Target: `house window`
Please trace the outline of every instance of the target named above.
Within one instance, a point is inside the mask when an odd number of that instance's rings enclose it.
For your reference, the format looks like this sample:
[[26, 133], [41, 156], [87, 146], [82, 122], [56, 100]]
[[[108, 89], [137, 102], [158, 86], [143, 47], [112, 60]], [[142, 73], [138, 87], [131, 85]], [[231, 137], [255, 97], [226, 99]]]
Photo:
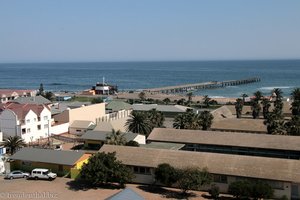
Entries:
[[26, 124], [30, 123], [30, 119], [27, 119], [26, 122]]
[[48, 124], [45, 124], [44, 127], [44, 129], [47, 129], [48, 128]]
[[41, 121], [41, 119], [42, 118], [38, 117], [38, 121]]
[[26, 132], [29, 133], [31, 132], [31, 129], [29, 127]]
[[31, 166], [31, 162], [27, 161], [22, 161], [22, 165], [29, 166]]
[[34, 122], [36, 122], [36, 120], [38, 119], [34, 118]]
[[37, 125], [37, 129], [40, 130], [41, 130], [41, 125]]
[[22, 134], [25, 134], [26, 133], [26, 129], [24, 127], [22, 130]]
[[77, 129], [76, 132], [81, 132], [81, 130], [79, 129]]
[[44, 116], [44, 120], [48, 120], [48, 116]]
[[227, 183], [227, 176], [223, 175], [213, 175], [213, 182], [220, 183]]
[[61, 173], [63, 170], [63, 165], [59, 165], [58, 168], [58, 169]]
[[150, 169], [149, 167], [140, 167], [134, 166], [133, 169], [134, 173], [139, 174], [143, 174], [147, 175], [151, 174]]

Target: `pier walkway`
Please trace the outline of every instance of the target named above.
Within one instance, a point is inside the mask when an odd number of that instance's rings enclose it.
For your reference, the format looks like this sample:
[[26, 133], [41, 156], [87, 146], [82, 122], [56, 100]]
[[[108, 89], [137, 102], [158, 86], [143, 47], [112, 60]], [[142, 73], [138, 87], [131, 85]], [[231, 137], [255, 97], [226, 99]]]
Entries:
[[224, 87], [229, 86], [233, 86], [257, 82], [261, 81], [259, 77], [253, 77], [249, 78], [240, 80], [236, 80], [218, 81], [214, 81], [198, 83], [182, 85], [175, 86], [171, 86], [156, 88], [146, 89], [142, 90], [145, 92], [156, 93], [167, 93], [165, 94], [174, 93], [181, 93], [195, 90], [210, 89]]

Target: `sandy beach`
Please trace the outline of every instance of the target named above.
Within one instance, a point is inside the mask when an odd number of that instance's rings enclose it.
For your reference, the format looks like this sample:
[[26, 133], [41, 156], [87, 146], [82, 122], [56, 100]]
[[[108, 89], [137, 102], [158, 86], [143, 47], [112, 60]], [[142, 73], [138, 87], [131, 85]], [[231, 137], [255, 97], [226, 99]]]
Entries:
[[[187, 100], [188, 98], [186, 95], [182, 94], [171, 94], [153, 93], [145, 93], [145, 97], [146, 99], [149, 98], [153, 99], [162, 100], [166, 98], [168, 98], [173, 102], [174, 100], [178, 100], [183, 98]], [[139, 99], [139, 92], [130, 93], [128, 92], [120, 92], [122, 93], [118, 93], [115, 97], [114, 95], [113, 98], [124, 99]], [[230, 102], [235, 102], [236, 98], [212, 98], [212, 99], [217, 101], [218, 103], [223, 104]], [[202, 102], [203, 100], [203, 96], [196, 96], [196, 95], [192, 97], [192, 101], [197, 102]]]

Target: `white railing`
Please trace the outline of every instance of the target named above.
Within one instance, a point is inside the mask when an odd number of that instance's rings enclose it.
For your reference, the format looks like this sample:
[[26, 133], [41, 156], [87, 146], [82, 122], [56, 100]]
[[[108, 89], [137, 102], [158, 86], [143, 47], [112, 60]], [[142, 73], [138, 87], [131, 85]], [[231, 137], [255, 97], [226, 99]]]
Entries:
[[107, 114], [102, 117], [96, 119], [96, 125], [97, 123], [98, 122], [107, 122], [119, 119], [125, 118], [129, 116], [131, 114], [132, 110], [123, 110], [116, 112]]

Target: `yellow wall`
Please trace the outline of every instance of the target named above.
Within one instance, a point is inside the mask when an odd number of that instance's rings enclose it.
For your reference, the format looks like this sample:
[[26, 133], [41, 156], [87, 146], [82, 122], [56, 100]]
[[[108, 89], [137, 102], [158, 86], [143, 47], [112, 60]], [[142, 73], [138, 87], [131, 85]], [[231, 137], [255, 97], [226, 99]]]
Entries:
[[81, 169], [83, 165], [83, 164], [87, 163], [89, 158], [91, 155], [92, 154], [84, 154], [76, 163], [75, 167], [73, 168], [80, 169]]
[[101, 117], [105, 115], [105, 103], [101, 103], [97, 104], [93, 104], [88, 106], [85, 106], [68, 110], [66, 110], [60, 114], [54, 116], [55, 121], [64, 122], [69, 122], [70, 124], [75, 120], [82, 120], [91, 121], [96, 123], [96, 119]]

